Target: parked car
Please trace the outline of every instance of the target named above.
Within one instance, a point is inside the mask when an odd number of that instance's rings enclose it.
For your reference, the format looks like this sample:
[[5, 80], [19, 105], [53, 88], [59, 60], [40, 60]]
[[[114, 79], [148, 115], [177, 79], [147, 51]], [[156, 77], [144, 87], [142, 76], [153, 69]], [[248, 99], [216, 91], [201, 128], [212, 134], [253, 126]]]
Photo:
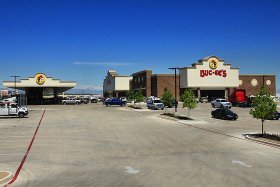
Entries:
[[214, 118], [228, 120], [236, 120], [238, 119], [238, 115], [230, 110], [226, 108], [220, 108], [222, 109], [217, 109], [211, 112], [212, 117]]
[[127, 99], [128, 98], [124, 97], [119, 98], [126, 103], [127, 103]]
[[211, 104], [214, 109], [215, 107], [220, 108], [229, 108], [229, 110], [232, 106], [232, 104], [225, 99], [217, 99], [213, 101], [211, 101]]
[[75, 98], [70, 98], [62, 100], [62, 104], [66, 105], [67, 104], [81, 104], [81, 101]]
[[107, 107], [111, 105], [117, 105], [122, 106], [122, 107], [126, 105], [126, 102], [121, 100], [122, 99], [116, 98], [112, 98], [107, 100], [103, 103], [107, 106], [105, 107]]
[[87, 98], [81, 97], [83, 98], [80, 98], [81, 103], [86, 104], [90, 103], [89, 102], [89, 99]]
[[95, 98], [91, 98], [91, 103], [97, 103], [98, 101], [99, 100]]
[[199, 102], [203, 103], [205, 103], [203, 102], [208, 103], [208, 97], [200, 97], [199, 100]]
[[278, 120], [280, 119], [280, 113], [277, 111], [275, 111], [272, 116], [273, 117], [268, 120], [275, 120], [273, 119]]

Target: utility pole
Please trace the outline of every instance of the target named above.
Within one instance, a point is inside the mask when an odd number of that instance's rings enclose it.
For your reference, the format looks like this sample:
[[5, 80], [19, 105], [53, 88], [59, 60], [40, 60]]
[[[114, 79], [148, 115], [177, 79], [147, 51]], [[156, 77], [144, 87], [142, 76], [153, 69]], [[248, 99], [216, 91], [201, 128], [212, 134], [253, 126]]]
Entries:
[[11, 76], [9, 77], [14, 77], [14, 81], [15, 87], [14, 85], [15, 91], [14, 92], [16, 96], [16, 81], [17, 77], [21, 77], [20, 76], [14, 75], [15, 76]]
[[175, 112], [177, 112], [177, 83], [176, 85], [177, 79], [177, 69], [179, 69], [179, 67], [171, 67], [173, 68], [169, 68], [167, 69], [175, 70]]

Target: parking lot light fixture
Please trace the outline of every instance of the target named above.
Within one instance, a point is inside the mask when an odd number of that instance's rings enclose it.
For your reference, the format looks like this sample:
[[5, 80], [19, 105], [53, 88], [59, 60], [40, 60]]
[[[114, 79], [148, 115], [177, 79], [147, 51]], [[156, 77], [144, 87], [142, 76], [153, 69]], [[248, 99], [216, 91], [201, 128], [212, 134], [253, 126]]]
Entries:
[[179, 67], [173, 67], [171, 68], [167, 68], [173, 70], [174, 70], [175, 80], [175, 112], [177, 112], [177, 84], [176, 86], [177, 78], [177, 69], [179, 69]]
[[9, 77], [14, 77], [14, 83], [15, 87], [14, 85], [15, 91], [14, 92], [16, 96], [16, 81], [17, 77], [21, 77], [17, 75], [14, 75]]

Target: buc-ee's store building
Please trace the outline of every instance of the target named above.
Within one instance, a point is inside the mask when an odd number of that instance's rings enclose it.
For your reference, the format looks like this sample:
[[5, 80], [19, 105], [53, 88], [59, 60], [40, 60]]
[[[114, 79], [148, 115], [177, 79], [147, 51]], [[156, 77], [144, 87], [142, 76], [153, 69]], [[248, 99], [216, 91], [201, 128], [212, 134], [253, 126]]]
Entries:
[[[179, 76], [177, 73], [177, 99], [187, 88], [192, 89], [197, 97], [215, 97], [228, 98], [235, 89], [244, 89], [247, 96], [257, 95], [262, 86], [267, 86], [273, 96], [276, 92], [275, 75], [259, 74], [249, 74], [239, 75], [239, 68], [234, 67], [230, 64], [225, 63], [223, 60], [215, 56], [211, 56], [202, 59], [188, 67], [179, 68]], [[164, 88], [168, 88], [175, 96], [175, 78], [174, 74], [152, 74], [151, 70], [146, 70], [132, 74], [133, 78], [131, 86], [133, 90], [143, 90], [143, 93], [146, 97], [151, 95], [161, 97], [163, 93]]]

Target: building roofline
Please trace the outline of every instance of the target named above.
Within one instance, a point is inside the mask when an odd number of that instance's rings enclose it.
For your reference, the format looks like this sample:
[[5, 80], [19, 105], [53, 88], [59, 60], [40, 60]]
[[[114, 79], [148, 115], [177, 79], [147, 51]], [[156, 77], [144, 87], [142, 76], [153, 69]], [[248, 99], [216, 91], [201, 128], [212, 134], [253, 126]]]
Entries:
[[[176, 75], [172, 74], [153, 74], [152, 77], [159, 76], [170, 76], [174, 77]], [[176, 76], [179, 77], [180, 76], [178, 72]]]
[[271, 74], [239, 74], [239, 76], [275, 76], [277, 75]]
[[136, 72], [132, 74], [132, 76], [138, 74], [145, 72], [152, 72], [152, 70], [141, 70], [143, 71]]

